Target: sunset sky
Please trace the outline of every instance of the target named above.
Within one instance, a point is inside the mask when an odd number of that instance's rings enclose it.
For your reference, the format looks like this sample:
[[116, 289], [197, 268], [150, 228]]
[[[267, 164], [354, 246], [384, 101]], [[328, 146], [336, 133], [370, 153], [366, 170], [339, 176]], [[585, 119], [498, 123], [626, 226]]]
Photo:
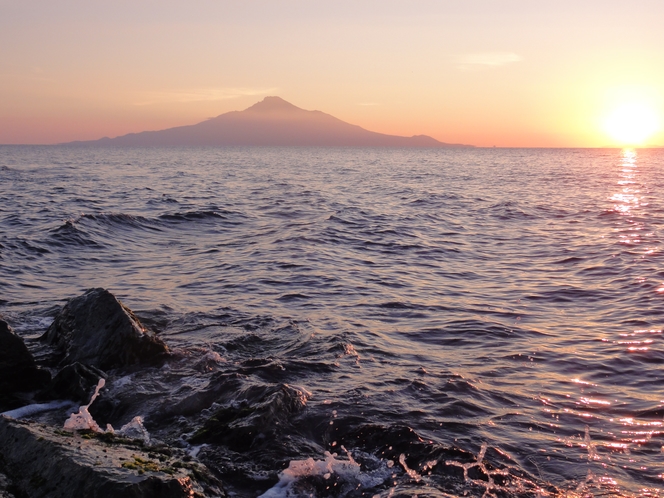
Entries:
[[104, 2], [89, 0], [0, 0], [0, 143], [50, 143], [97, 138], [195, 123], [228, 111], [245, 109], [267, 95], [277, 95], [302, 108], [322, 111], [373, 131], [402, 135], [427, 134], [439, 140], [487, 146], [618, 146], [630, 130], [614, 131], [629, 120], [647, 122], [644, 143], [664, 146], [664, 0], [450, 0], [222, 1], [119, 0]]

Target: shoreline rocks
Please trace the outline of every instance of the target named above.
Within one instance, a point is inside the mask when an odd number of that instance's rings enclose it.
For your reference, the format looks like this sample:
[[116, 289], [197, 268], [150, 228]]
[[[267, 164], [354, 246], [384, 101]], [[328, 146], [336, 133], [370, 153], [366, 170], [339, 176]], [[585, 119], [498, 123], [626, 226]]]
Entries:
[[[221, 483], [201, 464], [196, 462], [183, 450], [161, 444], [148, 446], [147, 440], [131, 439], [120, 433], [86, 430], [63, 431], [62, 425], [53, 426], [0, 415], [0, 498], [51, 498], [81, 496], [96, 498], [165, 498], [226, 496]], [[154, 364], [169, 354], [166, 344], [144, 327], [132, 312], [105, 289], [97, 288], [70, 300], [62, 309], [41, 339], [58, 351], [59, 357], [49, 365], [60, 369], [53, 379], [48, 371], [40, 369], [21, 338], [4, 321], [0, 320], [0, 412], [14, 408], [42, 407], [28, 404], [33, 400], [69, 399], [82, 404], [88, 401], [95, 386], [101, 387], [109, 375], [103, 370], [120, 369], [141, 364]]]

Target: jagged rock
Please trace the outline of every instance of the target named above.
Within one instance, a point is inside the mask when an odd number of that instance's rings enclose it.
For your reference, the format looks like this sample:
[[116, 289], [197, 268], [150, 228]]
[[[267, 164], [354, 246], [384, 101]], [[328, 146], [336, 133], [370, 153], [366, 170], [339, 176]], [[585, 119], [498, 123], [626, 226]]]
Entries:
[[93, 365], [103, 370], [149, 361], [160, 355], [168, 352], [167, 346], [151, 332], [146, 329], [129, 309], [122, 304], [107, 290], [101, 288], [89, 289], [85, 294], [71, 300], [66, 304], [41, 339], [54, 345], [63, 353], [62, 365], [78, 362]]
[[310, 394], [302, 389], [284, 384], [273, 386], [252, 386], [244, 392], [245, 400], [241, 403], [229, 405], [217, 411], [206, 421], [201, 429], [190, 439], [193, 444], [210, 443], [222, 444], [235, 451], [247, 451], [258, 447], [274, 445], [288, 425], [293, 415], [303, 409]]
[[70, 433], [34, 422], [19, 421], [2, 416], [0, 420], [0, 454], [4, 462], [4, 470], [13, 481], [14, 487], [23, 495], [33, 498], [85, 497], [90, 498], [174, 498], [200, 496], [226, 496], [217, 482], [203, 465], [186, 461], [170, 448], [146, 448], [138, 442], [97, 433]]
[[107, 375], [102, 371], [92, 366], [88, 366], [77, 362], [66, 366], [56, 374], [51, 382], [43, 392], [39, 393], [37, 399], [68, 399], [76, 402], [80, 404], [85, 404], [89, 402], [91, 394], [101, 378], [107, 379]]
[[[50, 381], [50, 375], [47, 371], [37, 368], [34, 359], [20, 337], [14, 333], [10, 326], [4, 321], [0, 319], [0, 394], [7, 395], [18, 392], [23, 392], [41, 388]], [[0, 406], [3, 402], [0, 398]]]

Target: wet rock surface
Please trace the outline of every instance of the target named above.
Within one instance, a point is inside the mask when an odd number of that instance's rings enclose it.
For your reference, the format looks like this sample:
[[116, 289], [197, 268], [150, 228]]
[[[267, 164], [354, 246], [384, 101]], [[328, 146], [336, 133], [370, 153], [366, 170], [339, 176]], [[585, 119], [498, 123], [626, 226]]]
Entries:
[[15, 498], [11, 491], [13, 484], [11, 480], [4, 474], [0, 472], [0, 498]]
[[308, 394], [303, 390], [283, 384], [277, 386], [263, 387], [254, 386], [248, 389], [245, 394], [246, 399], [239, 403], [225, 407], [217, 411], [213, 415], [194, 436], [191, 441], [196, 444], [205, 443], [213, 443], [222, 444], [236, 451], [242, 451], [274, 445], [277, 440], [288, 430], [292, 416], [304, 408]]
[[150, 497], [171, 498], [198, 496], [226, 496], [219, 483], [211, 476], [204, 466], [190, 461], [186, 454], [165, 446], [146, 447], [139, 441], [116, 437], [110, 434], [87, 432], [68, 432], [33, 422], [19, 421], [0, 416], [0, 446], [5, 470], [13, 481], [14, 488], [24, 496], [39, 498], [44, 497], [69, 497], [78, 496], [106, 498], [146, 498]]
[[168, 352], [167, 346], [151, 332], [145, 328], [131, 310], [118, 301], [109, 291], [101, 288], [89, 289], [85, 294], [71, 300], [66, 304], [41, 339], [56, 347], [62, 355], [61, 366], [77, 362], [94, 366], [103, 370], [133, 365], [140, 363], [152, 361]]
[[51, 378], [48, 372], [37, 367], [33, 358], [23, 341], [4, 320], [0, 320], [0, 411], [11, 408], [21, 404], [13, 394], [37, 389], [46, 385]]
[[91, 394], [101, 378], [107, 378], [107, 375], [99, 369], [76, 362], [66, 366], [57, 373], [45, 390], [38, 394], [37, 400], [56, 399], [65, 399], [75, 401], [80, 404], [84, 404], [88, 402]]

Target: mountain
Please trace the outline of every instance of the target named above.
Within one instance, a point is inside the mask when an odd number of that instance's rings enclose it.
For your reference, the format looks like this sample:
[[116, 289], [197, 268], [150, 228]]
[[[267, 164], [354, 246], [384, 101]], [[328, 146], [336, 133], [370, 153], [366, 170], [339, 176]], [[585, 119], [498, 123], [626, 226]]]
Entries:
[[69, 143], [78, 144], [131, 146], [185, 146], [208, 145], [252, 145], [275, 146], [368, 146], [391, 147], [473, 147], [467, 145], [443, 143], [424, 135], [406, 137], [383, 134], [369, 131], [358, 126], [347, 123], [320, 111], [308, 111], [297, 107], [279, 97], [268, 97], [243, 111], [232, 111], [193, 125], [183, 126], [157, 131], [149, 131], [129, 134], [114, 138], [105, 137], [99, 140]]

